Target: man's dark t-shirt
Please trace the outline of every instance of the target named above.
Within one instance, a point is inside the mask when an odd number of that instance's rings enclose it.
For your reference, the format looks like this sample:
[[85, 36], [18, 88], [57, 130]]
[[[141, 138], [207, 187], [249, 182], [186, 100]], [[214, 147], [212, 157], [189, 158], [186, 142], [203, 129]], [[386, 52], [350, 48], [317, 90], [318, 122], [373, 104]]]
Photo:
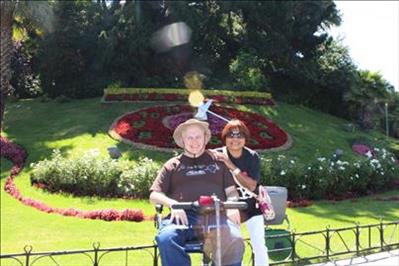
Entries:
[[169, 197], [181, 202], [197, 201], [200, 196], [210, 196], [213, 194], [217, 195], [222, 202], [226, 200], [225, 188], [236, 185], [230, 172], [223, 162], [215, 161], [212, 156], [205, 152], [199, 157], [197, 158], [191, 158], [183, 154], [175, 157], [166, 162], [154, 181], [150, 189], [152, 191], [162, 192]]

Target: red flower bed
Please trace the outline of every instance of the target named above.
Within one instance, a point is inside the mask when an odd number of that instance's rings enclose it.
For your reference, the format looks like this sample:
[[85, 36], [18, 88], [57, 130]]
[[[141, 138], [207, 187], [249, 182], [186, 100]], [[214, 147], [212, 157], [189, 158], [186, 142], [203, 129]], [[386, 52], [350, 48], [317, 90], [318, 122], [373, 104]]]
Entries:
[[72, 208], [65, 209], [59, 208], [54, 208], [40, 201], [23, 196], [14, 183], [14, 179], [20, 172], [23, 168], [27, 155], [23, 148], [10, 142], [5, 138], [0, 136], [0, 156], [10, 160], [13, 164], [11, 171], [11, 175], [6, 178], [4, 190], [12, 196], [24, 204], [30, 206], [47, 213], [55, 213], [67, 216], [71, 216], [90, 219], [99, 219], [107, 221], [115, 221], [119, 220], [134, 221], [138, 222], [144, 219], [143, 211], [139, 210], [126, 209], [123, 211], [118, 211], [113, 209], [109, 209], [89, 211], [84, 211]]
[[287, 207], [291, 208], [306, 207], [311, 206], [313, 203], [313, 201], [305, 199], [299, 199], [301, 200], [293, 201], [288, 201], [287, 203]]
[[[115, 137], [130, 143], [162, 148], [171, 149], [177, 148], [172, 137], [173, 131], [178, 125], [188, 119], [193, 117], [193, 113], [197, 110], [188, 105], [174, 105], [172, 106], [159, 106], [143, 109], [130, 113], [124, 115], [116, 120], [110, 128], [110, 134]], [[250, 148], [258, 150], [265, 150], [280, 147], [288, 142], [288, 134], [273, 122], [265, 117], [255, 113], [240, 111], [234, 108], [217, 106], [210, 107], [211, 111], [229, 119], [236, 118], [244, 121], [248, 127], [252, 135], [251, 140], [248, 144]], [[207, 148], [215, 148], [221, 145], [220, 133], [226, 123], [212, 114], [208, 114], [208, 120], [212, 134], [212, 138]]]

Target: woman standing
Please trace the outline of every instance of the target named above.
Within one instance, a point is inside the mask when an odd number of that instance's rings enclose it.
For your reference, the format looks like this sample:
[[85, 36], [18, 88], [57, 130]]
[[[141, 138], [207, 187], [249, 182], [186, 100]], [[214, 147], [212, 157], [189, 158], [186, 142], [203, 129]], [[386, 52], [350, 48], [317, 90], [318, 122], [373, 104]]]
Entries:
[[250, 235], [250, 239], [255, 258], [255, 265], [268, 265], [268, 257], [267, 248], [265, 244], [265, 237], [264, 218], [260, 209], [258, 208], [256, 199], [253, 196], [248, 194], [242, 186], [248, 190], [256, 193], [258, 189], [260, 178], [260, 160], [259, 155], [256, 151], [252, 150], [245, 146], [246, 142], [249, 141], [250, 135], [248, 128], [242, 121], [234, 119], [227, 123], [222, 132], [221, 136], [225, 146], [221, 148], [216, 149], [216, 155], [217, 159], [223, 161], [235, 177], [237, 189], [240, 196], [240, 200], [247, 202], [248, 208], [240, 213], [242, 222], [245, 222]]

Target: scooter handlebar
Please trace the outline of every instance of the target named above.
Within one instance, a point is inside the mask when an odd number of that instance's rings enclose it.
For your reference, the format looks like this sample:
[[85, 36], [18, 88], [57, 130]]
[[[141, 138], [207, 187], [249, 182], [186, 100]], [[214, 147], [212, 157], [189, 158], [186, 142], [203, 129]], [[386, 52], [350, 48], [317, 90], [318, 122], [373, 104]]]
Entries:
[[[197, 200], [193, 202], [181, 202], [174, 204], [170, 205], [172, 209], [181, 209], [185, 210], [198, 209], [215, 210], [215, 207], [213, 203], [208, 205], [200, 205]], [[236, 209], [243, 210], [247, 208], [247, 204], [246, 202], [226, 201], [225, 202], [221, 202], [221, 208], [222, 210], [231, 209]]]

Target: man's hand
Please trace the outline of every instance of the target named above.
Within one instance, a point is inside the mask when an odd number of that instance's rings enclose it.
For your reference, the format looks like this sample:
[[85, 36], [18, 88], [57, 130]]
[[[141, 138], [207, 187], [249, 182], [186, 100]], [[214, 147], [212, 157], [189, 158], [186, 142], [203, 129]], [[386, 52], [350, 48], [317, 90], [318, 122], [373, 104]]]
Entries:
[[[154, 204], [161, 204], [165, 206], [171, 207], [174, 204], [179, 202], [167, 196], [162, 192], [154, 191], [150, 194], [150, 201]], [[177, 225], [183, 225], [187, 226], [188, 225], [188, 221], [187, 216], [184, 210], [178, 209], [178, 210], [171, 208], [171, 216], [170, 218], [172, 222], [174, 220]]]
[[236, 209], [227, 209], [226, 212], [227, 217], [234, 223], [238, 225], [239, 226], [241, 222], [240, 221], [240, 214], [238, 210]]
[[171, 209], [171, 221], [175, 220], [176, 225], [183, 225], [187, 226], [188, 225], [188, 221], [187, 216], [184, 210], [180, 209]]

